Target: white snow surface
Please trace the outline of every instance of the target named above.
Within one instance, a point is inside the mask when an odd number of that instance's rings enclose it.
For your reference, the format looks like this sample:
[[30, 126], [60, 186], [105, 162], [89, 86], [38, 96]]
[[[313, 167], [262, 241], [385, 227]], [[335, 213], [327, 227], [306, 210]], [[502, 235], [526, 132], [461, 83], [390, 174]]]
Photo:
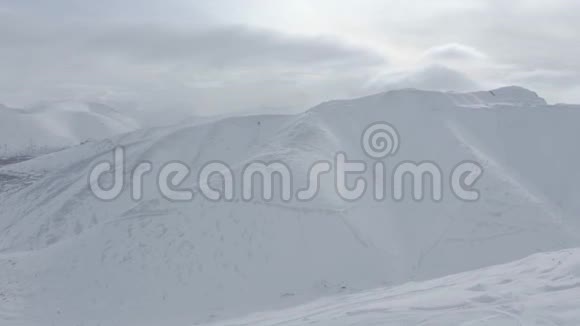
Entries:
[[[445, 315], [455, 313], [452, 320], [500, 325], [520, 320], [525, 325], [577, 325], [578, 318], [569, 307], [580, 294], [579, 288], [572, 285], [560, 291], [544, 290], [532, 280], [563, 275], [564, 279], [545, 283], [551, 286], [578, 282], [577, 250], [532, 257], [517, 263], [426, 282], [422, 281], [517, 260], [532, 254], [580, 247], [580, 183], [579, 110], [576, 106], [549, 105], [534, 93], [516, 86], [491, 91], [463, 94], [405, 90], [388, 92], [357, 99], [326, 102], [302, 114], [283, 116], [267, 115], [239, 117], [169, 127], [145, 129], [86, 144], [0, 168], [0, 325], [189, 325], [217, 322], [257, 312], [287, 308], [329, 296], [313, 304], [256, 317], [267, 325], [316, 310], [313, 322], [325, 325], [374, 325], [395, 324], [399, 315], [402, 325], [446, 323]], [[446, 185], [442, 202], [413, 201], [408, 193], [405, 201], [375, 201], [369, 196], [355, 202], [342, 201], [335, 193], [331, 175], [322, 176], [318, 198], [307, 202], [256, 199], [252, 201], [210, 202], [197, 193], [193, 202], [177, 203], [165, 200], [155, 188], [155, 177], [165, 162], [182, 161], [192, 168], [185, 186], [195, 188], [195, 178], [204, 163], [218, 160], [228, 163], [237, 174], [249, 161], [283, 161], [292, 167], [295, 190], [304, 186], [309, 165], [343, 151], [352, 159], [376, 162], [365, 156], [360, 147], [361, 135], [366, 125], [385, 120], [397, 128], [402, 142], [396, 155], [385, 159], [388, 169], [404, 161], [435, 161], [446, 175], [459, 162], [472, 159], [483, 165], [484, 173], [477, 185], [482, 197], [474, 203], [456, 199]], [[98, 162], [112, 159], [112, 150], [119, 145], [127, 148], [125, 178], [139, 162], [150, 161], [155, 168], [144, 181], [145, 198], [138, 203], [129, 198], [129, 187], [114, 201], [104, 202], [95, 198], [86, 185], [90, 169]], [[543, 274], [538, 271], [549, 268], [553, 258], [568, 261], [569, 269]], [[481, 276], [483, 293], [468, 292]], [[369, 315], [343, 314], [368, 309]], [[393, 302], [383, 297], [404, 293]], [[524, 307], [539, 307], [534, 316]], [[259, 324], [257, 319], [242, 319], [247, 324]], [[548, 298], [555, 300], [555, 307], [548, 306]], [[373, 315], [373, 302], [381, 308]]]
[[313, 302], [285, 310], [257, 313], [243, 318], [206, 324], [208, 326], [290, 326], [311, 325], [324, 326], [369, 325], [427, 325], [431, 326], [468, 325], [500, 325], [504, 326], [535, 325], [580, 325], [580, 295], [580, 249], [572, 249], [563, 251], [537, 254], [519, 261], [423, 282], [409, 283], [392, 288], [377, 289], [354, 294], [346, 294], [320, 299]]
[[124, 115], [112, 108], [103, 104], [68, 101], [45, 104], [26, 109], [15, 109], [0, 105], [0, 157], [23, 156], [34, 156], [76, 145], [84, 141], [104, 139], [111, 136], [137, 130], [140, 124], [134, 119]]

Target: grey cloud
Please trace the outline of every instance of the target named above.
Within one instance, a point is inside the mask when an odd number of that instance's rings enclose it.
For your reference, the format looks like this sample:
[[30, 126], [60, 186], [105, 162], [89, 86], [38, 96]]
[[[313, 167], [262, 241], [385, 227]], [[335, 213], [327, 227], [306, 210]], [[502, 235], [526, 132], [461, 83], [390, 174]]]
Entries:
[[462, 10], [445, 12], [429, 17], [420, 24], [399, 27], [399, 32], [395, 37], [401, 42], [410, 43], [428, 48], [437, 45], [432, 42], [436, 39], [438, 44], [455, 42], [468, 44], [486, 53], [494, 59], [502, 63], [518, 65], [525, 69], [541, 69], [562, 70], [571, 69], [580, 70], [580, 65], [576, 59], [580, 54], [580, 46], [577, 41], [580, 24], [580, 2], [572, 0], [537, 1], [515, 0], [511, 1], [499, 0], [477, 0], [478, 6]]
[[[0, 21], [0, 70], [0, 96], [2, 101], [43, 100], [83, 96], [90, 97], [115, 94], [133, 94], [137, 101], [189, 103], [193, 106], [201, 102], [208, 109], [227, 110], [226, 105], [232, 105], [233, 109], [258, 105], [269, 106], [276, 103], [270, 95], [264, 102], [260, 99], [266, 93], [279, 94], [279, 101], [288, 101], [287, 106], [311, 105], [314, 99], [325, 99], [337, 93], [333, 90], [349, 90], [341, 85], [352, 85], [356, 90], [360, 76], [377, 67], [385, 67], [386, 61], [382, 55], [326, 37], [304, 37], [244, 26], [175, 27], [169, 24], [96, 24], [67, 21], [57, 23], [51, 20], [22, 20], [16, 15], [5, 15]], [[237, 94], [226, 101], [220, 93]], [[314, 89], [321, 93], [313, 95]], [[286, 93], [281, 85], [286, 85]], [[208, 91], [208, 85], [214, 90]]]
[[480, 85], [462, 73], [445, 66], [437, 64], [432, 64], [416, 69], [401, 71], [390, 72], [382, 75], [375, 79], [369, 86], [375, 89], [388, 89], [415, 88], [427, 90], [450, 91], [471, 91], [481, 89]]
[[185, 62], [214, 67], [262, 67], [270, 65], [376, 65], [385, 63], [385, 58], [371, 51], [346, 45], [336, 40], [323, 37], [298, 37], [245, 26], [235, 26], [196, 30], [173, 29], [164, 27], [143, 25], [144, 26], [117, 27], [101, 33], [86, 42], [97, 51], [103, 51], [145, 61]]
[[424, 57], [429, 59], [440, 60], [476, 60], [485, 59], [486, 55], [475, 48], [465, 45], [457, 43], [449, 43], [442, 45], [433, 47], [429, 49], [424, 53]]
[[67, 21], [90, 21], [94, 23], [104, 24], [121, 21], [126, 22], [145, 22], [157, 21], [174, 22], [180, 20], [206, 24], [210, 22], [211, 16], [198, 2], [186, 0], [125, 0], [121, 1], [115, 0], [88, 1], [84, 0], [52, 0], [48, 1], [26, 0], [2, 0], [0, 7], [28, 21], [41, 20], [51, 20], [55, 25]]
[[59, 22], [42, 19], [35, 20], [23, 19], [17, 15], [0, 15], [0, 43], [5, 57], [9, 54], [15, 54], [15, 58], [22, 59], [32, 56], [34, 61], [43, 59], [43, 55], [53, 55], [96, 58], [106, 60], [113, 58], [146, 64], [169, 63], [188, 63], [194, 65], [217, 67], [261, 67], [273, 65], [298, 66], [318, 65], [322, 66], [345, 65], [367, 66], [387, 63], [385, 57], [368, 49], [353, 46], [329, 37], [310, 37], [293, 35], [240, 25], [230, 26], [179, 27], [168, 24], [140, 23], [122, 24], [118, 23], [98, 24], [69, 21]]
[[517, 72], [509, 76], [509, 79], [514, 81], [514, 83], [531, 85], [535, 85], [541, 87], [551, 86], [552, 87], [563, 87], [576, 86], [580, 84], [580, 77], [578, 73], [566, 71], [545, 70], [541, 69], [534, 69], [536, 70]]
[[[184, 0], [104, 0], [100, 1], [66, 0], [43, 1], [25, 0], [3, 0], [0, 8], [0, 101], [24, 99], [32, 100], [72, 96], [100, 96], [104, 94], [123, 94], [160, 103], [170, 100], [182, 103], [200, 103], [209, 108], [271, 106], [286, 100], [285, 106], [304, 106], [318, 99], [353, 96], [365, 92], [368, 79], [381, 71], [389, 70], [370, 86], [372, 90], [401, 87], [468, 90], [484, 85], [521, 84], [535, 89], [553, 101], [560, 101], [559, 94], [574, 94], [580, 83], [580, 46], [577, 41], [580, 24], [580, 2], [573, 0], [536, 1], [526, 0], [477, 0], [469, 1], [451, 0], [442, 2], [361, 0], [355, 4], [339, 5], [334, 1], [321, 1], [314, 4], [298, 1], [288, 6], [257, 0], [242, 4], [236, 1], [222, 0], [207, 2]], [[392, 53], [393, 62], [386, 62], [384, 54], [343, 42], [347, 38]], [[311, 36], [320, 31], [332, 33], [336, 38]], [[310, 36], [291, 34], [299, 29]], [[357, 6], [357, 12], [351, 12], [350, 6]]]
[[488, 59], [472, 61], [469, 69], [479, 80], [483, 80], [492, 87], [509, 84], [520, 84], [537, 90], [551, 102], [566, 101], [573, 97], [560, 95], [574, 93], [580, 80], [580, 45], [577, 40], [580, 27], [580, 2], [572, 0], [537, 1], [523, 0], [475, 0], [469, 2], [472, 7], [440, 12], [425, 18], [418, 24], [416, 20], [409, 23], [403, 22], [396, 26], [397, 33], [390, 37], [395, 44], [409, 45], [417, 49], [428, 49], [449, 43], [468, 44], [486, 55]]

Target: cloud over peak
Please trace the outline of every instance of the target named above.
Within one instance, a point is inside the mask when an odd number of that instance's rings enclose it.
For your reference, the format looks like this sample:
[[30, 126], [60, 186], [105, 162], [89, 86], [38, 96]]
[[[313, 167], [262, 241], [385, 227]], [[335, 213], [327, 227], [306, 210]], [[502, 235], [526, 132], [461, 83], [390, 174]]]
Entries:
[[472, 47], [458, 43], [449, 43], [442, 45], [433, 47], [429, 49], [424, 53], [424, 57], [435, 60], [480, 60], [488, 57], [482, 52], [473, 47]]
[[374, 90], [388, 90], [406, 88], [414, 88], [426, 90], [447, 91], [453, 90], [456, 91], [471, 91], [480, 89], [480, 85], [461, 72], [440, 64], [429, 64], [417, 68], [405, 70], [392, 71], [378, 76], [370, 85]]

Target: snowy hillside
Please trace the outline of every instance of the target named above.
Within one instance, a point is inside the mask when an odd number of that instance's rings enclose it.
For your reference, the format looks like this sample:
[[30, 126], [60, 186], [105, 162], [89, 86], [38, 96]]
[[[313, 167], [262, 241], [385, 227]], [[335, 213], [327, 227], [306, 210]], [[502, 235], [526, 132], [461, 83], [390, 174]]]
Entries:
[[564, 251], [539, 254], [508, 264], [496, 266], [434, 280], [416, 283], [410, 283], [393, 288], [380, 289], [354, 294], [343, 295], [322, 299], [290, 309], [256, 314], [248, 317], [227, 321], [212, 323], [211, 326], [297, 326], [304, 325], [333, 326], [356, 325], [428, 325], [432, 326], [465, 325], [580, 325], [580, 296], [580, 250], [574, 249]]
[[139, 123], [133, 119], [118, 112], [114, 109], [104, 105], [96, 103], [70, 102], [57, 102], [41, 105], [28, 109], [14, 109], [4, 106], [0, 106], [0, 157], [25, 156], [33, 156], [57, 150], [89, 140], [97, 140], [138, 129]]
[[[0, 168], [0, 319], [11, 325], [123, 325], [190, 325], [217, 321], [257, 312], [294, 306], [318, 298], [435, 278], [517, 260], [534, 253], [580, 247], [580, 186], [579, 110], [572, 106], [550, 106], [532, 91], [513, 87], [466, 94], [405, 90], [388, 92], [351, 100], [329, 101], [299, 115], [233, 117], [215, 121], [136, 131]], [[237, 192], [232, 202], [205, 200], [197, 191], [192, 202], [171, 202], [157, 191], [155, 179], [164, 163], [180, 161], [192, 168], [182, 187], [197, 190], [196, 177], [205, 163], [215, 161], [227, 162], [237, 177], [250, 161], [282, 161], [291, 167], [294, 188], [306, 187], [309, 166], [321, 160], [333, 160], [337, 152], [348, 153], [348, 159], [376, 163], [361, 150], [361, 135], [368, 125], [383, 120], [395, 126], [401, 138], [398, 153], [385, 159], [388, 170], [403, 161], [435, 161], [445, 174], [443, 201], [405, 199], [399, 202], [389, 199], [378, 201], [368, 195], [358, 201], [345, 201], [336, 194], [332, 174], [321, 176], [319, 194], [313, 201], [242, 200]], [[117, 145], [126, 148], [126, 180], [139, 162], [152, 162], [153, 169], [144, 180], [144, 199], [132, 201], [128, 185], [116, 200], [105, 202], [96, 198], [87, 185], [90, 169], [103, 160], [110, 160]], [[458, 163], [469, 160], [480, 163], [485, 170], [477, 185], [481, 199], [470, 203], [458, 199], [449, 190], [448, 174]], [[418, 316], [430, 317], [439, 312], [419, 303], [397, 302], [396, 311], [414, 325]], [[484, 285], [493, 289], [494, 269], [462, 275], [453, 290], [463, 295], [472, 278], [482, 274]], [[452, 278], [375, 292], [377, 296], [385, 295], [456, 282]], [[345, 297], [354, 312], [371, 293]], [[518, 277], [517, 263], [505, 267], [511, 278]], [[480, 297], [483, 306], [500, 294]], [[441, 305], [459, 305], [464, 295]], [[414, 315], [407, 312], [415, 306], [427, 308]], [[543, 258], [533, 258], [525, 264], [541, 264]], [[575, 316], [563, 317], [564, 322], [578, 321]], [[569, 291], [580, 297], [577, 287], [571, 287]], [[412, 298], [430, 299], [417, 292]], [[465, 319], [479, 317], [476, 310]], [[321, 315], [322, 323], [333, 316]], [[528, 277], [543, 277], [531, 271]], [[437, 289], [430, 292], [439, 300]], [[263, 320], [275, 320], [276, 314]]]

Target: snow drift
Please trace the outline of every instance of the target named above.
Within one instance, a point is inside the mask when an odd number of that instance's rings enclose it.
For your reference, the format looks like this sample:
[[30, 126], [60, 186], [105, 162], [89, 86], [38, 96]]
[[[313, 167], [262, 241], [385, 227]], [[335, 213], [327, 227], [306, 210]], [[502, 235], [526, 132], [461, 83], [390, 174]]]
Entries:
[[578, 310], [580, 303], [580, 250], [575, 249], [539, 254], [508, 264], [500, 265], [434, 280], [416, 283], [410, 283], [393, 288], [378, 289], [364, 292], [321, 299], [308, 304], [285, 310], [268, 312], [228, 321], [212, 323], [211, 326], [258, 326], [325, 325], [329, 326], [356, 325], [507, 325], [575, 325], [580, 324], [580, 314]]

